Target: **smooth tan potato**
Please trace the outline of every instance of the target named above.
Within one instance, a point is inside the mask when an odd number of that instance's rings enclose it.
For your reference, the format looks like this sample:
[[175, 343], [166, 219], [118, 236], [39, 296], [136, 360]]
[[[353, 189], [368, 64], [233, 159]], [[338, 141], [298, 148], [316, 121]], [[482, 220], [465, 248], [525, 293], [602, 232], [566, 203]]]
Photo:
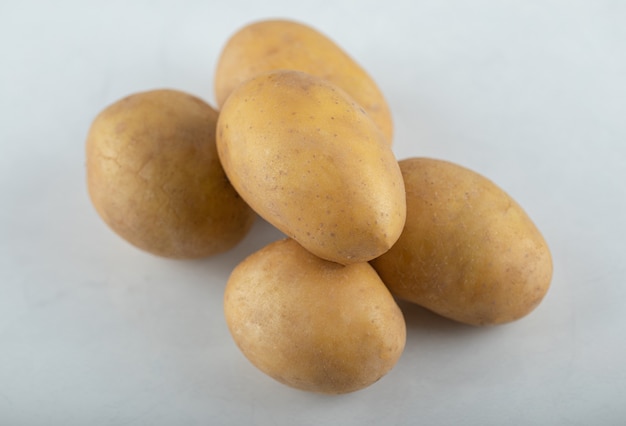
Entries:
[[250, 256], [237, 266], [231, 274], [225, 291], [224, 306], [226, 321], [234, 340], [243, 353], [257, 368], [282, 383], [303, 390], [334, 394], [351, 392], [367, 387], [389, 372], [399, 359], [405, 346], [406, 328], [403, 316], [395, 301], [372, 267], [367, 262], [345, 266], [323, 260], [309, 253], [293, 240], [285, 239], [273, 243]]
[[301, 72], [284, 70], [266, 73], [247, 81], [235, 90], [223, 107], [218, 121], [217, 140], [218, 151], [225, 171], [233, 185], [250, 206], [269, 222], [319, 257], [344, 264], [368, 261], [387, 251], [400, 235], [404, 224], [406, 210], [403, 180], [393, 152], [372, 120], [345, 92], [325, 80]]
[[233, 90], [241, 83], [264, 72], [281, 69], [290, 69], [300, 71], [326, 79], [343, 89], [363, 107], [382, 131], [388, 143], [392, 144], [393, 134], [393, 125], [389, 106], [377, 85], [367, 72], [330, 39], [316, 30], [304, 24], [287, 20], [264, 20], [244, 26], [229, 39], [220, 56], [215, 75], [215, 90], [218, 106], [222, 106]]
[[94, 206], [104, 221], [119, 235], [137, 247], [157, 255], [174, 258], [193, 258], [206, 256], [225, 251], [241, 240], [250, 228], [255, 216], [253, 212], [232, 188], [220, 164], [215, 145], [215, 131], [218, 113], [202, 100], [181, 92], [172, 90], [155, 90], [129, 96], [109, 106], [96, 117], [90, 129], [86, 145], [88, 190]]
[[410, 158], [400, 162], [407, 193], [407, 218], [405, 228], [397, 243], [387, 253], [371, 262], [392, 293], [454, 320], [475, 325], [491, 325], [514, 321], [530, 313], [540, 302], [548, 290], [552, 274], [551, 254], [544, 239], [529, 217], [513, 199], [488, 179], [472, 171], [449, 162], [423, 158]]

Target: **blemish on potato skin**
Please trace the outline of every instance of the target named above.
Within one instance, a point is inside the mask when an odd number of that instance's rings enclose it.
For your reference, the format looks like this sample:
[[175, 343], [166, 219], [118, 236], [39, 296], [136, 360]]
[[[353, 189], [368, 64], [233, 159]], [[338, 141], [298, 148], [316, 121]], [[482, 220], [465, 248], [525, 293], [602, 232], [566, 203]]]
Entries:
[[120, 121], [115, 127], [115, 133], [118, 134], [123, 133], [127, 128], [128, 127], [126, 122], [124, 121]]

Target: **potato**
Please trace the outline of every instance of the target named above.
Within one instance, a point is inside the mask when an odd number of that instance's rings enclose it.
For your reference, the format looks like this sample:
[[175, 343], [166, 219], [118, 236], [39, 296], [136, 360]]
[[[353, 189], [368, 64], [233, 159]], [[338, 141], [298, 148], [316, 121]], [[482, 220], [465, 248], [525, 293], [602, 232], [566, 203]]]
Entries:
[[403, 316], [393, 298], [372, 267], [367, 263], [344, 266], [317, 258], [291, 239], [284, 239], [270, 244], [247, 258], [234, 269], [227, 283], [224, 300], [225, 318], [233, 339], [249, 361], [266, 374], [287, 385], [304, 390], [332, 394], [347, 393], [367, 387], [389, 372], [399, 359], [405, 346], [406, 328]]
[[397, 160], [382, 134], [366, 113], [343, 91], [325, 80], [298, 71], [280, 70], [262, 74], [239, 86], [223, 106], [217, 126], [217, 140], [218, 152], [225, 171], [236, 190], [258, 214], [319, 257], [344, 264], [368, 261], [387, 251], [400, 235], [404, 224], [406, 211], [404, 185]]
[[393, 294], [454, 320], [473, 325], [494, 325], [516, 320], [530, 313], [540, 302], [548, 290], [552, 274], [551, 254], [542, 235], [521, 207], [506, 193], [485, 177], [453, 163], [425, 158], [410, 158], [400, 162], [407, 193], [407, 218], [405, 228], [397, 243], [386, 253], [371, 263]]
[[377, 85], [367, 72], [330, 39], [316, 30], [306, 25], [288, 20], [265, 20], [250, 24], [242, 28], [229, 39], [219, 58], [215, 74], [215, 90], [218, 106], [222, 106], [233, 90], [241, 83], [263, 72], [281, 69], [290, 69], [300, 71], [326, 79], [343, 89], [363, 107], [382, 131], [390, 145], [393, 137], [393, 125], [389, 106]]
[[215, 143], [215, 131], [218, 113], [202, 100], [181, 92], [172, 90], [154, 90], [129, 96], [107, 107], [95, 118], [88, 135], [86, 145], [88, 191], [94, 206], [104, 221], [119, 235], [137, 247], [157, 255], [174, 258], [193, 258], [211, 255], [225, 251], [241, 240], [251, 227], [255, 215], [229, 183], [219, 161]]

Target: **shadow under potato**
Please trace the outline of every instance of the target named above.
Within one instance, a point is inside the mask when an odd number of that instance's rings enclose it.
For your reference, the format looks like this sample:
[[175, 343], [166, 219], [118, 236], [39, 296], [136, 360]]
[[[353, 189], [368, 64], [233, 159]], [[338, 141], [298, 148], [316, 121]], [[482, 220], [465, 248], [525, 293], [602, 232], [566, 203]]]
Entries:
[[248, 256], [259, 250], [268, 244], [280, 239], [285, 238], [284, 234], [262, 218], [257, 216], [253, 225], [249, 232], [236, 246], [225, 252], [212, 256], [204, 258], [188, 260], [182, 261], [189, 265], [201, 269], [206, 270], [207, 274], [228, 277], [234, 268]]
[[395, 300], [402, 311], [406, 322], [407, 331], [431, 331], [439, 333], [447, 333], [452, 334], [463, 333], [470, 334], [492, 329], [492, 327], [480, 327], [466, 324], [446, 318], [416, 304], [400, 299]]

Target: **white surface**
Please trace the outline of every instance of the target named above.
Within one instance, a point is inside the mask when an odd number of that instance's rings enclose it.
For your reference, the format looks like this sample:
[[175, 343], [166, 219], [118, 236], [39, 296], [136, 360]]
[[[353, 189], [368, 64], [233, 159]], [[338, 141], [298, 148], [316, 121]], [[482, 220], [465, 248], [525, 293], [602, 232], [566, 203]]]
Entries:
[[[323, 1], [306, 4], [294, 1], [9, 1], [0, 2], [0, 425], [362, 425], [366, 424], [483, 425], [626, 425], [626, 190], [626, 3], [617, 1]], [[406, 351], [394, 371], [366, 390], [334, 398], [287, 389], [258, 371], [235, 349], [222, 316], [222, 290], [231, 269], [245, 256], [280, 235], [261, 222], [237, 249], [218, 258], [189, 262], [164, 260], [139, 252], [105, 228], [86, 197], [83, 142], [91, 120], [104, 106], [132, 92], [161, 87], [183, 89], [213, 102], [212, 78], [217, 56], [228, 36], [250, 20], [278, 16], [303, 20], [331, 36], [371, 73], [387, 96], [395, 115], [397, 157], [430, 156], [456, 161], [493, 179], [524, 206], [546, 237], [553, 251], [555, 270], [551, 291], [536, 312], [514, 324], [485, 330], [461, 326], [415, 308], [406, 311], [409, 334]]]

